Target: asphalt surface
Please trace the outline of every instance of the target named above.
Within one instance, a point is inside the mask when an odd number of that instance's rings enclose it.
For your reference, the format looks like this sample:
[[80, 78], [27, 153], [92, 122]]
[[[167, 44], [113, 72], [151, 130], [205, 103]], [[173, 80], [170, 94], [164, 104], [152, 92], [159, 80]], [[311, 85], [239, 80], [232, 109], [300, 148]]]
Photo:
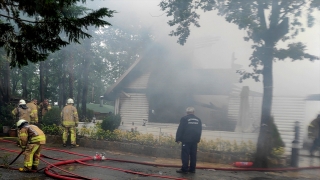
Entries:
[[[121, 171], [122, 170], [127, 170], [144, 173], [150, 175], [157, 175], [188, 179], [189, 180], [210, 180], [212, 179], [223, 180], [288, 180], [294, 179], [301, 180], [320, 179], [320, 170], [307, 170], [288, 172], [290, 171], [274, 172], [240, 171], [203, 170], [197, 170], [195, 174], [179, 174], [175, 171], [179, 168], [169, 167], [163, 167], [121, 162], [111, 161], [105, 160], [107, 161], [88, 161], [85, 163], [88, 163], [104, 167], [96, 167], [84, 165], [76, 163], [68, 165], [58, 166], [62, 169], [88, 178], [106, 180], [150, 180], [166, 179], [164, 178], [138, 175]], [[112, 152], [99, 149], [93, 149], [82, 147], [73, 148], [69, 147], [62, 147], [61, 145], [53, 144], [47, 144], [45, 148], [54, 148], [69, 151], [73, 153], [78, 153], [90, 156], [94, 156], [96, 152], [105, 153], [107, 158], [152, 163], [174, 165], [181, 165], [180, 159], [169, 159], [144, 156], [139, 156], [132, 154], [117, 152]], [[37, 173], [22, 173], [17, 170], [13, 170], [2, 168], [0, 168], [0, 180], [52, 180], [53, 178], [46, 175], [43, 170]], [[69, 159], [80, 159], [84, 157], [51, 150], [43, 149], [42, 154], [48, 157], [68, 160]], [[9, 152], [4, 150], [0, 150], [0, 165], [10, 163], [19, 153]], [[308, 164], [314, 166], [320, 166], [319, 161], [319, 156], [311, 157], [307, 155], [302, 155], [299, 162], [304, 162], [303, 166]], [[13, 150], [20, 151], [19, 147], [12, 143], [0, 142], [0, 147]], [[214, 164], [198, 162], [197, 166], [213, 167], [232, 167], [228, 165]], [[23, 155], [9, 167], [16, 168], [23, 167]], [[56, 168], [52, 168], [56, 173], [70, 175]], [[46, 158], [42, 158], [47, 162], [54, 163], [59, 161]], [[47, 166], [46, 162], [41, 162], [39, 169], [43, 168]]]

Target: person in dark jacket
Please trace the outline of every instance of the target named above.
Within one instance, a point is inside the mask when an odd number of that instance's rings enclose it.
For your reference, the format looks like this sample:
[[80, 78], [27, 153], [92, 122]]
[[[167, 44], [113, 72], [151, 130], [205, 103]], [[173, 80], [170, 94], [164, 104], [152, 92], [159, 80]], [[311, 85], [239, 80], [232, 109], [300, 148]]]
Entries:
[[314, 154], [314, 150], [315, 152], [318, 148], [319, 150], [320, 142], [320, 113], [319, 115], [318, 113], [317, 118], [312, 121], [311, 122], [308, 127], [308, 137], [313, 140], [312, 146], [311, 147], [309, 151], [310, 151], [310, 155], [313, 156]]
[[[195, 173], [197, 156], [197, 145], [200, 141], [202, 132], [202, 123], [200, 119], [201, 118], [196, 117], [194, 114], [195, 109], [192, 107], [188, 107], [186, 110], [187, 115], [181, 118], [176, 134], [176, 142], [178, 143], [182, 142], [181, 149], [181, 155], [182, 165], [181, 169], [180, 169], [175, 172], [179, 173], [183, 173], [187, 174], [188, 172], [193, 173]], [[189, 160], [190, 162], [190, 167], [189, 164]]]

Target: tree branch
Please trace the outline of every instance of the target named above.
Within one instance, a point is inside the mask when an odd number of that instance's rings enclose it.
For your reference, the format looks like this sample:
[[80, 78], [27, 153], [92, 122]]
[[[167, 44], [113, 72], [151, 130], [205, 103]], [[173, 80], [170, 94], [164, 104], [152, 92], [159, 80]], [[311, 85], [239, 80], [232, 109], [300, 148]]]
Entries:
[[267, 27], [265, 19], [263, 4], [262, 4], [260, 0], [258, 3], [258, 15], [260, 19], [260, 24], [263, 29], [266, 30]]
[[16, 18], [9, 16], [5, 16], [7, 15], [0, 14], [0, 16], [5, 17], [9, 19], [13, 19], [13, 20], [26, 22], [38, 24], [36, 23], [43, 23], [45, 22], [33, 21], [25, 20], [20, 18]]
[[305, 2], [303, 2], [299, 5], [297, 5], [295, 6], [299, 8], [291, 8], [290, 8], [285, 5], [283, 1], [280, 5], [282, 7], [280, 8], [286, 9], [282, 12], [280, 13], [282, 14], [279, 19], [281, 20], [285, 18], [283, 17], [286, 17], [288, 14], [293, 12], [294, 10], [299, 9], [300, 9], [300, 7], [304, 6], [305, 4]]

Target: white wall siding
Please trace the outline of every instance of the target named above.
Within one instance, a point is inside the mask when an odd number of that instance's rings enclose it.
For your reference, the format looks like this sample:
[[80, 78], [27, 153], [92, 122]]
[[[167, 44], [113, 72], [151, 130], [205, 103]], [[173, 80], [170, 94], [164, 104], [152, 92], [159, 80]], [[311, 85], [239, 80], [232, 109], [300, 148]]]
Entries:
[[[142, 124], [144, 118], [148, 120], [149, 110], [149, 104], [145, 93], [132, 93], [124, 92], [129, 96], [121, 96], [120, 99], [120, 107], [119, 105], [121, 120], [122, 122], [128, 124], [126, 123]], [[146, 72], [139, 77], [137, 78], [129, 84], [126, 88], [135, 89], [146, 89], [147, 87], [150, 75], [150, 72]]]
[[[305, 116], [305, 102], [304, 98], [300, 97], [282, 97], [275, 96], [273, 99], [272, 110], [272, 114], [275, 120], [275, 123], [284, 142], [286, 147], [286, 153], [291, 153], [292, 142], [294, 139], [294, 131], [295, 121], [299, 122], [300, 128], [300, 132], [299, 147], [302, 148], [303, 142], [303, 135], [305, 130], [304, 126]], [[262, 97], [254, 97], [250, 96], [249, 99], [251, 124], [248, 126], [252, 126], [255, 131], [259, 130], [261, 111], [262, 101]], [[239, 111], [240, 101], [240, 96], [232, 96], [229, 100], [229, 106], [228, 117], [237, 120]]]
[[304, 127], [303, 127], [305, 119], [305, 102], [304, 98], [298, 97], [274, 97], [273, 101], [272, 112], [275, 118], [275, 123], [277, 126], [283, 140], [286, 146], [286, 152], [291, 152], [292, 144], [293, 139], [294, 141], [294, 137], [295, 131], [294, 133], [295, 122], [299, 122], [300, 132], [299, 147], [302, 148], [303, 143], [303, 139]]
[[134, 80], [128, 84], [127, 88], [136, 89], [146, 89], [147, 87], [150, 75], [150, 72], [147, 72], [143, 74], [139, 77]]
[[148, 114], [149, 110], [147, 98], [145, 94], [133, 93], [126, 93], [130, 95], [130, 97], [121, 97], [120, 100], [120, 111], [121, 121], [124, 123], [133, 123], [131, 122], [142, 124], [143, 120], [144, 119], [148, 119]]

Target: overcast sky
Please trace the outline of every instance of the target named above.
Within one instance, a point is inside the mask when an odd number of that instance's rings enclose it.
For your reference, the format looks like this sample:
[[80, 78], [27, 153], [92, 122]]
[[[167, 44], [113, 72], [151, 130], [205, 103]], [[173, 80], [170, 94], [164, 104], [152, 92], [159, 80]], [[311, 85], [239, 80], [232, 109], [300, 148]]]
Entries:
[[[226, 22], [223, 17], [217, 16], [215, 12], [201, 13], [200, 22], [201, 28], [191, 27], [191, 34], [186, 46], [182, 46], [176, 43], [178, 37], [172, 37], [168, 36], [169, 32], [174, 29], [166, 24], [169, 19], [160, 9], [158, 5], [160, 0], [96, 0], [92, 2], [87, 0], [87, 5], [94, 8], [105, 7], [118, 12], [114, 16], [114, 18], [108, 19], [113, 25], [122, 27], [127, 26], [134, 28], [151, 28], [156, 38], [156, 41], [172, 49], [173, 56], [179, 56], [186, 52], [187, 47], [191, 45], [192, 40], [201, 41], [201, 38], [212, 38], [217, 40], [212, 41], [212, 45], [199, 49], [194, 52], [194, 57], [197, 61], [196, 67], [201, 68], [230, 68], [232, 53], [234, 52], [237, 59], [235, 63], [242, 65], [244, 69], [251, 70], [248, 66], [250, 62], [249, 58], [252, 52], [251, 44], [243, 40], [246, 31], [239, 30], [236, 25]], [[308, 60], [292, 62], [289, 60], [274, 63], [274, 96], [305, 96], [311, 94], [320, 94], [320, 61], [310, 62]], [[298, 39], [306, 44], [308, 48], [308, 53], [319, 56], [320, 58], [320, 18], [318, 18], [313, 28], [307, 30], [299, 35]], [[255, 91], [262, 92], [262, 86], [261, 82], [255, 82], [252, 80], [247, 80], [241, 85], [249, 85], [250, 89]], [[320, 17], [318, 12], [315, 17]]]

